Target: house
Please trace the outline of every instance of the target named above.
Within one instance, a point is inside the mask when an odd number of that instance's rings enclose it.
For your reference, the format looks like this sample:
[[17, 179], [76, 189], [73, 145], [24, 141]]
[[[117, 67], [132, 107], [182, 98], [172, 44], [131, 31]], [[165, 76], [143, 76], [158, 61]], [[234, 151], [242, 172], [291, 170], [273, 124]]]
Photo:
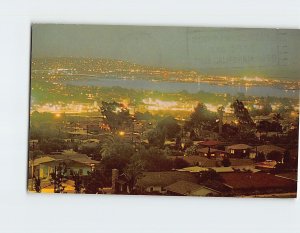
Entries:
[[214, 167], [221, 166], [221, 160], [217, 158], [215, 159], [208, 159], [210, 158], [194, 155], [192, 156], [168, 156], [169, 159], [176, 159], [176, 158], [185, 160], [190, 166], [194, 166], [209, 167]]
[[238, 195], [238, 196], [243, 195], [264, 194], [273, 193], [295, 193], [296, 196], [297, 186], [297, 182], [293, 180], [281, 177], [276, 176], [272, 174], [260, 172], [255, 173], [247, 172], [243, 172], [239, 173], [224, 173], [220, 174], [222, 178], [222, 183], [231, 189], [229, 195], [233, 196]]
[[282, 157], [285, 151], [285, 149], [281, 147], [273, 145], [260, 145], [262, 146], [257, 146], [256, 151], [257, 149], [257, 153], [263, 153], [268, 159], [268, 157], [272, 152], [276, 152], [280, 154], [281, 154]]
[[193, 174], [189, 172], [170, 171], [166, 171], [164, 172], [144, 172], [142, 176], [138, 180], [136, 186], [137, 190], [141, 193], [146, 194], [167, 194], [167, 192], [166, 187], [179, 181], [185, 181], [195, 183], [197, 183], [197, 177]]
[[249, 157], [250, 153], [250, 151], [252, 148], [252, 147], [246, 144], [233, 144], [235, 145], [228, 146], [227, 145], [226, 150], [230, 155], [230, 157], [243, 158]]
[[220, 193], [219, 192], [210, 188], [190, 182], [181, 180], [181, 181], [176, 182], [164, 188], [166, 190], [168, 195], [187, 196], [216, 196]]
[[210, 156], [210, 158], [215, 158], [217, 157], [222, 158], [227, 156], [229, 154], [225, 151], [224, 151], [208, 147], [205, 147], [197, 150], [200, 156], [204, 156], [206, 157]]
[[[72, 172], [77, 172], [81, 175], [88, 175], [88, 172], [93, 171], [94, 167], [100, 162], [95, 160], [90, 159], [87, 155], [74, 153], [75, 154], [71, 154], [65, 153], [67, 154], [54, 154], [46, 155], [40, 158], [34, 160], [33, 165], [34, 169], [33, 170], [34, 174], [38, 175], [41, 178], [45, 179], [49, 179], [51, 178], [51, 174], [55, 169], [57, 167], [62, 164], [66, 165], [67, 169], [67, 174], [65, 175], [70, 176]], [[29, 163], [30, 167], [32, 167], [32, 162]]]
[[208, 168], [204, 167], [195, 166], [193, 167], [188, 167], [180, 169], [177, 169], [177, 171], [186, 172], [197, 173], [205, 171], [209, 171], [211, 169], [215, 170], [217, 173], [228, 172], [234, 172], [234, 169], [231, 167], [212, 167]]

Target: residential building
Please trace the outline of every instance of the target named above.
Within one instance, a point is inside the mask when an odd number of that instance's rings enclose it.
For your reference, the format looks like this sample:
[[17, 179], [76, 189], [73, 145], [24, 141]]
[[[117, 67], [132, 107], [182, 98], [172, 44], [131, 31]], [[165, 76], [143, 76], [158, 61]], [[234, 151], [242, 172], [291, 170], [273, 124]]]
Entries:
[[220, 194], [221, 193], [217, 191], [199, 184], [194, 183], [186, 181], [178, 181], [164, 188], [166, 190], [168, 195], [183, 196], [216, 196]]
[[248, 158], [250, 154], [250, 149], [251, 151], [252, 147], [246, 144], [233, 144], [235, 145], [228, 146], [227, 145], [226, 150], [230, 155], [230, 157], [241, 158]]

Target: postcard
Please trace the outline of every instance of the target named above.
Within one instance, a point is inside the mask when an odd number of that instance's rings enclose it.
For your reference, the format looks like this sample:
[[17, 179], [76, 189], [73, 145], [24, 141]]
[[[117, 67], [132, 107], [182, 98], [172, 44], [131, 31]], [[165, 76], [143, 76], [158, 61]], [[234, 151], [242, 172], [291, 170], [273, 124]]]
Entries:
[[101, 25], [33, 24], [31, 38], [30, 114], [28, 148], [28, 191], [34, 193], [113, 194], [136, 195], [239, 197], [266, 197], [293, 198], [297, 196], [300, 65], [300, 31], [291, 29], [210, 28], [200, 27], [132, 26]]

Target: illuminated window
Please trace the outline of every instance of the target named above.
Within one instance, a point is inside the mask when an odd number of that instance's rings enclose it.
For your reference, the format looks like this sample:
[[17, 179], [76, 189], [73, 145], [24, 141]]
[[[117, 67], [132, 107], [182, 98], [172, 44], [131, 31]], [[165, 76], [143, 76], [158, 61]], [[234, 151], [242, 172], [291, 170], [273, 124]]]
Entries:
[[243, 150], [243, 153], [246, 153], [246, 150]]
[[235, 152], [232, 148], [230, 151], [231, 154], [234, 154]]

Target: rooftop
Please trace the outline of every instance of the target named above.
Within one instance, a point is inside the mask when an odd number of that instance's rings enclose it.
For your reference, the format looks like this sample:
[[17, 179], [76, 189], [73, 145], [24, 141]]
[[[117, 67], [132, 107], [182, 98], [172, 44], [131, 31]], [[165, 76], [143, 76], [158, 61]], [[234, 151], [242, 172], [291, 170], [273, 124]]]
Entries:
[[176, 170], [179, 171], [185, 171], [192, 172], [196, 173], [204, 171], [209, 171], [207, 170], [212, 169], [219, 173], [222, 172], [234, 172], [234, 169], [231, 167], [210, 167], [209, 169], [205, 167], [193, 166], [195, 167], [188, 167]]
[[260, 152], [264, 153], [266, 155], [272, 152], [273, 151], [277, 151], [281, 153], [284, 153], [285, 151], [285, 149], [281, 147], [273, 145], [260, 145], [262, 146], [257, 146], [257, 151]]
[[251, 149], [252, 147], [246, 144], [233, 144], [235, 145], [228, 146], [227, 149], [228, 149], [231, 150], [229, 149], [238, 150], [242, 150]]
[[259, 173], [223, 173], [219, 175], [221, 175], [223, 179], [223, 183], [232, 188], [233, 190], [252, 189], [256, 190], [257, 189], [279, 188], [290, 189], [295, 189], [296, 191], [297, 182], [292, 180], [276, 176], [271, 174], [257, 172]]
[[178, 181], [164, 188], [168, 191], [176, 194], [183, 195], [190, 195], [205, 196], [211, 193], [216, 193], [217, 191], [212, 190], [204, 186], [198, 185], [198, 184], [186, 181]]
[[137, 186], [139, 187], [143, 187], [145, 188], [151, 186], [160, 186], [164, 187], [172, 184], [178, 181], [182, 181], [182, 180], [196, 183], [197, 179], [193, 174], [189, 172], [170, 171], [167, 171], [163, 172], [144, 172], [142, 176], [137, 182]]
[[204, 167], [216, 167], [219, 162], [220, 164], [220, 160], [214, 159], [210, 159], [206, 157], [200, 156], [169, 156], [170, 159], [180, 158], [184, 160], [190, 164], [190, 165], [195, 166], [193, 165], [198, 165]]

